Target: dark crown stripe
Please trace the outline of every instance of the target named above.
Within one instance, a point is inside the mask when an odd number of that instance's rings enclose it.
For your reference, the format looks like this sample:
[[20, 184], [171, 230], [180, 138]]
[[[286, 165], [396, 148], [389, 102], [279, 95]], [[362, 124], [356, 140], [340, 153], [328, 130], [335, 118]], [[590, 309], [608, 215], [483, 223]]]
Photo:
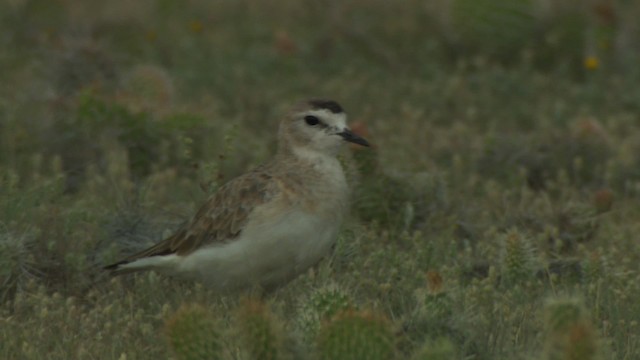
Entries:
[[333, 113], [341, 113], [343, 112], [343, 108], [336, 102], [331, 100], [310, 100], [309, 103], [313, 108], [314, 109], [326, 109], [332, 112]]

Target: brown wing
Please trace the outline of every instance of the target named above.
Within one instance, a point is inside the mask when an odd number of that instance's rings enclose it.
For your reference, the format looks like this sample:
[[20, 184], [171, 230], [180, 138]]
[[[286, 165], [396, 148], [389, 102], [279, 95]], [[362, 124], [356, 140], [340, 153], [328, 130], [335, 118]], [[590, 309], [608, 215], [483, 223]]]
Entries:
[[266, 202], [276, 194], [278, 189], [269, 172], [263, 167], [236, 178], [219, 189], [199, 210], [189, 223], [184, 226], [173, 235], [159, 243], [145, 250], [135, 254], [115, 264], [106, 267], [105, 269], [115, 270], [119, 265], [129, 263], [140, 258], [173, 254], [186, 255], [207, 244], [220, 243], [234, 239], [240, 234], [250, 214], [255, 207]]

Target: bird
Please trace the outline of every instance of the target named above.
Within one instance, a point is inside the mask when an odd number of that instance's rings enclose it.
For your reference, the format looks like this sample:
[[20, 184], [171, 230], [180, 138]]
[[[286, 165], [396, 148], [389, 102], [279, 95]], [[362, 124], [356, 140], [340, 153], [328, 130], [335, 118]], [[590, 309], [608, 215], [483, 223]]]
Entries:
[[347, 142], [369, 148], [370, 143], [347, 127], [347, 115], [336, 101], [325, 99], [309, 99], [301, 102], [292, 107], [280, 121], [278, 132], [278, 148], [273, 159], [227, 182], [206, 200], [193, 217], [168, 238], [151, 247], [103, 268], [113, 275], [149, 270], [180, 278], [198, 281], [204, 285], [222, 293], [258, 288], [267, 291], [284, 285], [316, 264], [328, 254], [336, 240], [342, 222], [348, 211], [350, 191], [338, 154]]

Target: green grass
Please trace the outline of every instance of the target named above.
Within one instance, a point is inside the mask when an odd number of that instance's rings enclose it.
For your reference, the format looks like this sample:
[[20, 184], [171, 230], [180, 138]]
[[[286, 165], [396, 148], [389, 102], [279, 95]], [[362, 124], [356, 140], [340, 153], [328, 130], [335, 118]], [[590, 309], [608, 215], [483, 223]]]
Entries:
[[[538, 1], [516, 1], [513, 6], [464, 0], [425, 4], [419, 1], [274, 2], [230, 1], [113, 1], [102, 4], [79, 1], [18, 0], [0, 3], [0, 218], [0, 359], [54, 359], [261, 358], [296, 359], [334, 357], [355, 358], [373, 348], [400, 359], [571, 359], [575, 358], [640, 359], [640, 247], [639, 243], [640, 157], [638, 70], [639, 48], [615, 46], [640, 36], [630, 14], [640, 14], [633, 2], [616, 1], [619, 17], [608, 20], [605, 9], [585, 9], [576, 1], [540, 12]], [[345, 151], [344, 159], [354, 191], [352, 212], [331, 255], [312, 270], [260, 301], [218, 295], [196, 283], [185, 283], [153, 273], [109, 279], [100, 266], [161, 240], [190, 216], [211, 190], [274, 154], [277, 120], [292, 103], [314, 95], [334, 98], [348, 110], [351, 124], [364, 122], [374, 149]], [[585, 57], [596, 57], [598, 68], [584, 67]]]

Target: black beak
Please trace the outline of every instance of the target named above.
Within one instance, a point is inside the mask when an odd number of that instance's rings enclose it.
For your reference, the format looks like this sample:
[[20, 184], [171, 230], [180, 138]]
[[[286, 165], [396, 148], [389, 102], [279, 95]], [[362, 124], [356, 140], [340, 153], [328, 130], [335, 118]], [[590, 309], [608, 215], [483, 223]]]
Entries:
[[337, 134], [340, 135], [346, 141], [350, 142], [364, 146], [369, 147], [370, 145], [368, 141], [352, 132], [350, 129], [346, 129], [342, 132]]

